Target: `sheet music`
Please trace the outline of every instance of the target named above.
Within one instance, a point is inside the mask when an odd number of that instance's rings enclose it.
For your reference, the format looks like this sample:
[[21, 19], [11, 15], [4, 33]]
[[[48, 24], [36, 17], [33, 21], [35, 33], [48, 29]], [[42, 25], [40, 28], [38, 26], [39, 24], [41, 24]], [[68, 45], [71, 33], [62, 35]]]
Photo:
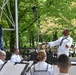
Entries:
[[[29, 64], [27, 69], [26, 70], [26, 75], [30, 75], [30, 70], [33, 63], [33, 61], [29, 61]], [[25, 60], [24, 62], [26, 62]]]
[[0, 72], [0, 75], [20, 75], [24, 68], [26, 64], [19, 64], [13, 65], [15, 64], [11, 62], [7, 62]]

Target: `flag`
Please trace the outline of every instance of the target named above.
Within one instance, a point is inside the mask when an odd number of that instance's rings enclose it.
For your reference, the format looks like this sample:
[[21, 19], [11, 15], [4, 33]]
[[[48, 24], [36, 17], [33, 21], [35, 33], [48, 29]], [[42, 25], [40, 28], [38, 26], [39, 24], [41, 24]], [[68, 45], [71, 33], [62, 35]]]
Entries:
[[2, 31], [2, 25], [0, 23], [0, 49], [3, 50], [4, 50], [4, 44]]

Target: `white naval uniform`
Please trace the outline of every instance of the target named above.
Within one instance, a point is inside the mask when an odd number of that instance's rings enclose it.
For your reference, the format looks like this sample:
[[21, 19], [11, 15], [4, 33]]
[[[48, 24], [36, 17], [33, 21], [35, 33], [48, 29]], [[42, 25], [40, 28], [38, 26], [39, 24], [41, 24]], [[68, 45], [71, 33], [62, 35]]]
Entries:
[[13, 62], [20, 62], [22, 58], [20, 55], [18, 55], [14, 54], [14, 56], [13, 54], [10, 61]]
[[[60, 56], [62, 54], [67, 54], [65, 55], [69, 56], [69, 50], [71, 46], [73, 41], [73, 39], [68, 35], [69, 36], [65, 39], [63, 41], [61, 46], [59, 46], [58, 51], [58, 56]], [[59, 39], [53, 42], [48, 42], [49, 47], [50, 46], [53, 46], [60, 45], [61, 41], [63, 38], [64, 37], [60, 37]], [[69, 48], [66, 48], [66, 45], [70, 46], [69, 47]]]
[[[53, 67], [49, 64], [45, 63], [47, 62], [39, 62], [33, 66], [32, 67], [30, 71], [30, 75], [37, 75], [36, 73], [34, 74], [34, 68], [35, 66], [35, 71], [43, 72], [41, 71], [46, 70], [48, 64], [48, 68], [47, 70], [49, 73], [49, 75], [53, 75], [54, 74], [53, 71]], [[41, 75], [40, 73], [39, 75]], [[45, 74], [44, 73], [44, 75], [45, 75]]]
[[71, 74], [61, 73], [59, 73], [57, 74], [54, 75], [69, 75]]
[[0, 65], [3, 65], [4, 63], [0, 58]]

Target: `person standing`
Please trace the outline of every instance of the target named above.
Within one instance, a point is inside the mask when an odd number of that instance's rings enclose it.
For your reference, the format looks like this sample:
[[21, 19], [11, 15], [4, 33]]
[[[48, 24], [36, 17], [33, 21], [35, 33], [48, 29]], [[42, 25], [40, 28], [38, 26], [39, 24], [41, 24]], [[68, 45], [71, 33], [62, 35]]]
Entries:
[[59, 56], [58, 60], [58, 64], [57, 65], [59, 69], [59, 72], [56, 74], [54, 75], [70, 75], [69, 72], [69, 68], [71, 67], [71, 63], [69, 57], [67, 55], [63, 54]]
[[59, 46], [58, 49], [58, 54], [57, 52], [58, 57], [62, 54], [67, 54], [65, 55], [69, 56], [69, 50], [72, 44], [73, 40], [71, 36], [69, 34], [69, 29], [65, 28], [63, 31], [63, 36], [61, 37], [57, 40], [56, 41], [43, 43], [42, 46], [44, 44], [48, 44], [48, 46], [54, 46], [58, 45]]

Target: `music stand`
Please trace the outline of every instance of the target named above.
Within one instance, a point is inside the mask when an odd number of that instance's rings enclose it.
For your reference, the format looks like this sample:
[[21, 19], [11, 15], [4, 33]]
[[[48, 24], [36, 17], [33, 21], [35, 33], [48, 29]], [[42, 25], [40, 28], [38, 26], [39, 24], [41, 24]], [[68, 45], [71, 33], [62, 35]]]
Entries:
[[7, 62], [1, 70], [0, 73], [0, 75], [25, 75], [26, 70], [29, 64], [28, 62], [24, 63], [20, 62], [22, 63], [15, 62], [17, 63], [9, 62]]

